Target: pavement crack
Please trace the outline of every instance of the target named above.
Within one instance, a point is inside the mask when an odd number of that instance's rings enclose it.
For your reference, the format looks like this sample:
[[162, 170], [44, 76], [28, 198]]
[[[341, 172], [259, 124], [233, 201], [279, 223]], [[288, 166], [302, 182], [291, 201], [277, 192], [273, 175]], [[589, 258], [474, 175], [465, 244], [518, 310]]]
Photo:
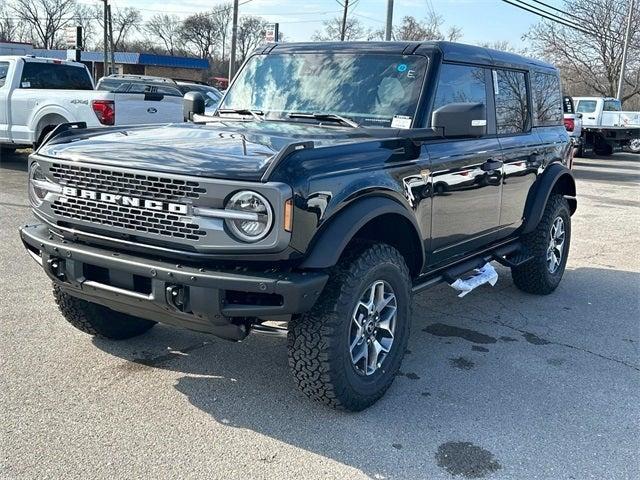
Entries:
[[[566, 343], [539, 337], [533, 333], [507, 324], [497, 319], [488, 320], [461, 314], [452, 314], [436, 310], [431, 310], [436, 313], [455, 318], [463, 318], [469, 320], [498, 325], [520, 333], [526, 338], [532, 338], [540, 340], [541, 344], [545, 344], [560, 346], [582, 352], [599, 358], [619, 364], [640, 372], [640, 367], [631, 363], [612, 357], [607, 356], [587, 349]], [[526, 321], [527, 317], [520, 312], [518, 312]]]

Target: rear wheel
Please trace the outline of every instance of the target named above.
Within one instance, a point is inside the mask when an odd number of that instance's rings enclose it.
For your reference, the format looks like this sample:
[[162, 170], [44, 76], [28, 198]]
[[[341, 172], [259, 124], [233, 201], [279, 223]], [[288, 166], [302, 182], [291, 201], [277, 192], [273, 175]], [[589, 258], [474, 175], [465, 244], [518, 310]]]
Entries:
[[525, 292], [544, 295], [553, 292], [561, 281], [567, 262], [571, 236], [571, 220], [569, 204], [563, 196], [558, 194], [552, 194], [548, 201], [542, 218], [535, 230], [522, 238], [526, 250], [534, 257], [523, 265], [512, 268], [512, 277], [516, 286]]
[[54, 284], [53, 289], [54, 298], [61, 312], [67, 321], [77, 329], [94, 336], [116, 340], [126, 339], [140, 335], [154, 326], [156, 322], [128, 315], [72, 296], [66, 293], [58, 286]]
[[383, 395], [392, 383], [401, 365], [409, 335], [411, 303], [411, 283], [408, 269], [402, 255], [395, 248], [382, 244], [370, 244], [348, 252], [333, 272], [321, 298], [311, 311], [292, 320], [289, 326], [288, 343], [290, 368], [299, 387], [308, 397], [336, 408], [354, 411], [360, 411], [372, 405]]
[[632, 153], [636, 153], [636, 154], [640, 153], [640, 139], [634, 139], [629, 142], [627, 149]]

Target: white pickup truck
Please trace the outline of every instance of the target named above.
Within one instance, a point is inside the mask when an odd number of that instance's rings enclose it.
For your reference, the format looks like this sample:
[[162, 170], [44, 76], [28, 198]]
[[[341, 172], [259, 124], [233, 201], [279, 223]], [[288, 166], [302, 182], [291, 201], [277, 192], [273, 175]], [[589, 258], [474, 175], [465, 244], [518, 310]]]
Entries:
[[95, 90], [94, 82], [87, 68], [81, 63], [24, 56], [0, 56], [0, 148], [5, 151], [21, 146], [38, 145], [51, 130], [61, 123], [74, 122], [85, 122], [88, 127], [183, 122], [182, 98], [178, 96], [166, 96], [151, 89], [137, 93], [120, 93]]
[[582, 115], [582, 127], [583, 150], [591, 150], [600, 155], [611, 155], [614, 151], [626, 148], [635, 153], [640, 153], [640, 112], [622, 111], [620, 101], [614, 98], [602, 97], [572, 97], [577, 113]]

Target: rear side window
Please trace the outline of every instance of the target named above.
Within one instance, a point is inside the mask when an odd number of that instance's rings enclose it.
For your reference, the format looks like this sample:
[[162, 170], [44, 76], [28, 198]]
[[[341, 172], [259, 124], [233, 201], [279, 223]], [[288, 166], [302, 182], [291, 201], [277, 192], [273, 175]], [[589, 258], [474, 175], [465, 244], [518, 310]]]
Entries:
[[532, 77], [532, 82], [534, 114], [534, 126], [547, 126], [562, 125], [563, 121], [563, 100], [561, 94], [559, 78], [555, 75], [540, 73], [534, 73]]
[[20, 85], [21, 88], [42, 89], [61, 89], [84, 90], [93, 90], [93, 86], [89, 75], [85, 68], [63, 64], [32, 62], [25, 62]]
[[606, 111], [621, 111], [621, 105], [619, 100], [606, 100], [604, 101], [603, 110]]
[[576, 111], [579, 113], [594, 113], [596, 110], [597, 105], [597, 101], [593, 100], [580, 100], [577, 107]]
[[9, 64], [8, 62], [0, 62], [0, 88], [3, 87], [6, 81], [7, 76], [8, 72]]
[[527, 92], [526, 77], [524, 72], [509, 70], [494, 70], [494, 84], [496, 111], [496, 126], [498, 134], [516, 134], [526, 132], [530, 130], [530, 122], [529, 105]]
[[486, 92], [485, 69], [478, 67], [467, 66], [448, 64], [442, 64], [433, 109], [434, 110], [451, 103], [478, 103], [487, 104], [486, 97]]

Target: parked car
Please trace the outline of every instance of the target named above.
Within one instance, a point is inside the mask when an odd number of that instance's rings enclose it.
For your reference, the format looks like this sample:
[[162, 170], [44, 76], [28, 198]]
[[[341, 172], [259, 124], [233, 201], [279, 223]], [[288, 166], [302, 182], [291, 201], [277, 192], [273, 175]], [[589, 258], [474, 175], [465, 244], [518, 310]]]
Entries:
[[164, 87], [172, 89], [168, 91], [175, 93], [179, 89], [177, 82], [169, 78], [153, 76], [129, 74], [112, 74], [108, 76], [101, 77], [96, 84], [96, 90], [116, 91], [124, 86], [128, 86], [132, 84], [138, 84], [148, 86]]
[[207, 85], [197, 83], [178, 81], [177, 84], [183, 95], [189, 92], [199, 92], [204, 96], [205, 102], [205, 114], [212, 115], [215, 111], [223, 95], [218, 89]]
[[582, 114], [575, 112], [573, 100], [570, 96], [565, 96], [563, 99], [563, 119], [565, 127], [570, 137], [573, 148], [572, 156], [579, 156], [583, 142], [582, 137]]
[[19, 146], [38, 145], [58, 125], [69, 122], [83, 122], [90, 127], [106, 125], [145, 124], [182, 121], [182, 99], [139, 93], [119, 93], [95, 90], [92, 78], [86, 67], [81, 63], [24, 56], [0, 56], [0, 144], [3, 150], [12, 150]]
[[622, 112], [620, 101], [614, 98], [602, 97], [574, 97], [576, 112], [582, 114], [583, 130], [582, 136], [583, 140], [582, 150], [593, 151], [599, 155], [610, 155], [616, 151], [628, 148], [635, 152], [640, 152], [640, 112]]
[[[571, 217], [577, 208], [575, 181], [567, 165], [572, 144], [564, 127], [559, 73], [552, 65], [504, 52], [446, 42], [278, 43], [256, 51], [238, 72], [214, 118], [203, 116], [204, 122], [145, 127], [75, 128], [60, 131], [29, 158], [30, 200], [39, 222], [19, 230], [26, 248], [53, 282], [55, 299], [64, 317], [79, 330], [109, 339], [124, 339], [139, 335], [161, 322], [240, 341], [252, 332], [288, 336], [289, 366], [300, 389], [309, 397], [336, 408], [360, 411], [380, 399], [398, 374], [407, 345], [412, 318], [412, 294], [445, 281], [467, 292], [473, 283], [496, 280], [488, 262], [496, 261], [510, 268], [515, 287], [538, 296], [554, 292], [564, 274], [571, 238]], [[189, 93], [184, 108], [196, 117], [205, 110], [198, 93]]]

